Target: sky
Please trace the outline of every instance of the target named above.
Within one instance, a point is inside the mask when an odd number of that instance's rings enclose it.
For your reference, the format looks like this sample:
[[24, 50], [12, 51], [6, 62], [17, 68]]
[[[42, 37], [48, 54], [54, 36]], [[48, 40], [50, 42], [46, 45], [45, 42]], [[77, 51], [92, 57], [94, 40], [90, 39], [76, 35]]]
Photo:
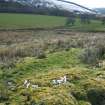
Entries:
[[68, 0], [66, 1], [70, 1], [80, 4], [89, 8], [99, 8], [102, 7], [100, 8], [104, 7], [105, 9], [105, 0]]

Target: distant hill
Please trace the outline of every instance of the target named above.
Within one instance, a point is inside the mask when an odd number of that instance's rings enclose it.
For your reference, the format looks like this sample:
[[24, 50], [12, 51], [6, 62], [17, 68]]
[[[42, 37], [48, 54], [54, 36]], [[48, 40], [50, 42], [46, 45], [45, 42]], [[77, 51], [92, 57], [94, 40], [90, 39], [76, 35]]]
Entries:
[[96, 8], [93, 10], [95, 10], [100, 13], [105, 14], [105, 8]]
[[38, 6], [36, 2], [36, 6], [32, 6], [29, 2], [29, 5], [27, 1], [22, 1], [24, 2], [20, 1], [8, 0], [9, 1], [5, 0], [1, 0], [3, 1], [0, 1], [0, 12], [6, 12], [21, 13], [32, 13], [39, 14], [43, 15], [41, 14], [48, 15], [63, 16], [67, 16], [70, 12], [66, 10], [62, 9], [59, 9], [56, 5], [50, 6], [52, 7], [47, 7], [44, 5], [40, 6], [39, 4]]
[[52, 1], [46, 0], [0, 0], [0, 12], [17, 12], [22, 13], [20, 12], [30, 13], [34, 13], [43, 14], [61, 16], [66, 16], [70, 13], [72, 12], [81, 13], [93, 13], [93, 11], [89, 9], [78, 4], [72, 2], [68, 2], [64, 0], [50, 0]]
[[0, 12], [13, 12], [17, 13], [18, 12], [20, 13], [23, 12], [21, 13], [25, 12], [23, 13], [28, 12], [26, 13], [34, 12], [34, 9], [33, 8], [26, 5], [23, 5], [17, 2], [10, 1], [6, 1], [2, 0], [1, 2], [0, 0]]

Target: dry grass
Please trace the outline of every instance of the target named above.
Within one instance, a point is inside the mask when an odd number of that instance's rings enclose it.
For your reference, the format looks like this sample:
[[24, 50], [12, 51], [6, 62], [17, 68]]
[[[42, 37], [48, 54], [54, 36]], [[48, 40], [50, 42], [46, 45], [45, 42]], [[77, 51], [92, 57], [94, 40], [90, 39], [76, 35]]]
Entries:
[[[45, 52], [49, 53], [63, 50], [67, 50], [67, 51], [71, 48], [83, 48], [96, 47], [100, 50], [105, 50], [102, 48], [102, 44], [104, 47], [104, 41], [105, 37], [104, 33], [91, 33], [71, 32], [68, 30], [58, 30], [52, 31], [48, 30], [50, 31], [13, 31], [0, 32], [0, 56], [1, 60], [5, 59], [5, 58], [9, 59], [11, 58], [24, 57], [28, 57], [37, 56], [38, 52], [40, 53], [40, 52], [44, 54]], [[39, 53], [38, 57], [40, 55]]]

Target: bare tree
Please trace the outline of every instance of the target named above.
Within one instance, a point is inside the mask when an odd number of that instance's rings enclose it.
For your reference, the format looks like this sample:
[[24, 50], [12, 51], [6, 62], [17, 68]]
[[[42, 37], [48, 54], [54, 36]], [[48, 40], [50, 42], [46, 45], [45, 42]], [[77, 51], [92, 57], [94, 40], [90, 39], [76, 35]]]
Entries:
[[89, 14], [87, 13], [83, 13], [85, 14], [80, 14], [80, 17], [81, 23], [86, 24], [90, 24], [91, 20], [90, 22], [91, 19]]
[[68, 26], [69, 25], [73, 26], [75, 23], [76, 19], [76, 15], [74, 13], [70, 13], [69, 17], [67, 18], [66, 25]]

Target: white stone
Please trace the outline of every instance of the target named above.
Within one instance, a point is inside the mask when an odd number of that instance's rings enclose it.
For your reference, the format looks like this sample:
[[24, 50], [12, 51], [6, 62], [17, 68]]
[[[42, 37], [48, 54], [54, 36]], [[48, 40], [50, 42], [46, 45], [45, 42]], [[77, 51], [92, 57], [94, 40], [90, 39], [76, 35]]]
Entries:
[[60, 79], [52, 80], [53, 84], [57, 84], [66, 83], [67, 81], [67, 77], [65, 75], [64, 77], [60, 77]]
[[32, 85], [33, 90], [34, 89], [40, 87], [37, 85]]
[[29, 88], [30, 84], [30, 82], [26, 84], [26, 88]]

